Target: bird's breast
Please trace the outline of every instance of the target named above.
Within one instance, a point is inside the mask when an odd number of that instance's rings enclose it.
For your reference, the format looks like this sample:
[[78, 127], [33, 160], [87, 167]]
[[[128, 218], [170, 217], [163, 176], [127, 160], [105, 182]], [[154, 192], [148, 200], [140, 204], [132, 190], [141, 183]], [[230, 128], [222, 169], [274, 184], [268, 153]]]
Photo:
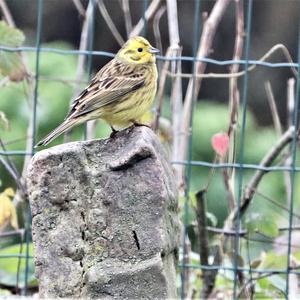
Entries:
[[150, 69], [145, 70], [145, 81], [142, 87], [127, 95], [118, 101], [106, 107], [102, 117], [105, 120], [110, 124], [119, 127], [125, 127], [130, 125], [132, 120], [138, 121], [144, 114], [146, 112], [150, 109], [153, 102], [157, 87], [157, 72], [156, 65], [146, 66]]

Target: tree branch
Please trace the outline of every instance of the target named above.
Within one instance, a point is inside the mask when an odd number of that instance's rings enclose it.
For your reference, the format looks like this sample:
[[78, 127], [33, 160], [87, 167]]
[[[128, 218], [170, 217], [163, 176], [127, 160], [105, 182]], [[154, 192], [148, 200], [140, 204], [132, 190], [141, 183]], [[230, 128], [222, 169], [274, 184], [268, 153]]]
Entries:
[[[202, 74], [197, 72], [196, 74], [185, 73], [177, 74], [173, 74], [170, 72], [167, 74], [171, 77], [175, 77], [178, 76], [182, 78], [190, 78], [190, 81], [192, 78], [203, 79], [212, 78], [225, 79], [244, 76], [246, 72], [250, 72], [254, 70], [258, 65], [254, 64], [249, 66], [247, 70], [239, 71], [241, 72], [231, 73], [202, 73]], [[273, 54], [279, 50], [281, 50], [288, 63], [293, 63], [293, 61], [289, 52], [287, 48], [282, 44], [275, 44], [268, 52], [258, 59], [258, 62], [263, 62], [270, 58]], [[294, 76], [296, 77], [298, 76], [298, 72], [296, 68], [292, 66], [291, 65], [290, 69]]]
[[16, 27], [15, 24], [14, 20], [10, 12], [10, 11], [7, 6], [6, 2], [4, 0], [0, 0], [0, 6], [4, 16], [4, 18], [8, 24], [12, 27]]
[[83, 17], [85, 16], [85, 10], [81, 2], [79, 1], [81, 0], [72, 0], [74, 5], [75, 5], [76, 8], [79, 14]]
[[103, 17], [111, 32], [120, 46], [124, 46], [123, 45], [125, 42], [115, 25], [109, 14], [103, 1], [104, 0], [98, 0], [98, 6], [99, 10]]
[[273, 120], [274, 127], [276, 132], [279, 136], [281, 136], [283, 132], [282, 129], [277, 108], [276, 103], [272, 89], [270, 81], [266, 81], [268, 82], [265, 82], [265, 90], [267, 95], [267, 99], [270, 107], [271, 113]]
[[136, 36], [140, 34], [144, 27], [144, 23], [153, 17], [158, 9], [161, 3], [161, 0], [153, 0], [147, 9], [144, 15], [144, 17], [142, 17], [136, 25], [131, 32], [129, 36], [130, 37]]
[[124, 15], [126, 31], [127, 35], [127, 39], [129, 37], [130, 33], [132, 30], [132, 20], [130, 11], [129, 0], [122, 0], [122, 7]]
[[[237, 208], [230, 214], [225, 223], [224, 229], [227, 230], [231, 228], [232, 221], [236, 220], [237, 217], [243, 215], [248, 207], [255, 193], [256, 189], [263, 177], [267, 172], [267, 171], [259, 169], [257, 170], [247, 186], [242, 196], [241, 200], [241, 204], [239, 208]], [[269, 151], [262, 160], [259, 165], [261, 167], [266, 167], [270, 166], [282, 151], [293, 139], [294, 134], [296, 134], [295, 126], [291, 126], [280, 138], [277, 142]]]
[[[237, 135], [236, 131], [238, 120], [238, 116], [240, 100], [239, 98], [240, 96], [236, 77], [231, 77], [229, 80], [229, 107], [230, 117], [229, 124], [227, 132], [229, 137], [230, 142], [230, 146], [228, 151], [227, 162], [231, 163], [235, 163], [236, 157], [236, 141]], [[243, 0], [236, 0], [235, 10], [236, 22], [236, 28], [234, 52], [233, 56], [233, 60], [240, 60], [242, 55], [243, 49], [244, 27], [244, 4]], [[234, 187], [235, 183], [235, 168], [227, 169], [223, 169], [223, 176], [225, 187], [227, 191], [228, 197], [228, 205], [230, 213], [234, 209], [236, 204]], [[239, 71], [239, 64], [232, 65], [230, 73], [233, 74]]]
[[[221, 19], [224, 14], [227, 7], [231, 1], [229, 0], [218, 0], [215, 4], [209, 16], [205, 22], [203, 26], [203, 30], [200, 41], [196, 57], [199, 58], [207, 57], [211, 49], [212, 44], [216, 31]], [[196, 78], [194, 77], [190, 79], [186, 93], [183, 109], [183, 118], [182, 130], [184, 134], [181, 144], [181, 160], [185, 160], [188, 147], [188, 143], [190, 131], [191, 108], [195, 99], [192, 97], [196, 98], [200, 89], [201, 82], [201, 78]], [[196, 74], [203, 74], [206, 67], [206, 63], [197, 61], [195, 64], [194, 69]]]

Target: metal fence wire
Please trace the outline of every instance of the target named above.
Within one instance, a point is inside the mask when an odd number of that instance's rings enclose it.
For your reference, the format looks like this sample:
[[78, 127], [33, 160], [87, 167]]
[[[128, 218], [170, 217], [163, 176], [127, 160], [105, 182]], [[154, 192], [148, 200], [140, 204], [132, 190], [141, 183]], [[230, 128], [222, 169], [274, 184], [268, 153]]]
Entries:
[[[207, 17], [203, 17], [202, 5], [204, 1], [198, 0], [191, 0], [183, 2], [194, 7], [194, 24], [192, 40], [192, 56], [158, 56], [158, 63], [164, 63], [165, 61], [187, 63], [193, 66], [190, 78], [184, 78], [184, 74], [178, 74], [184, 79], [192, 79], [192, 103], [189, 107], [190, 111], [188, 149], [186, 156], [182, 159], [172, 160], [173, 166], [185, 166], [184, 185], [182, 196], [181, 209], [183, 228], [178, 267], [179, 280], [178, 293], [182, 299], [193, 298], [198, 287], [203, 289], [203, 283], [196, 283], [206, 277], [213, 282], [214, 286], [218, 291], [218, 284], [228, 286], [229, 294], [223, 294], [223, 298], [231, 298], [235, 299], [252, 293], [256, 283], [260, 280], [274, 276], [281, 279], [280, 283], [272, 281], [266, 283], [265, 288], [274, 296], [270, 286], [274, 284], [278, 297], [289, 298], [294, 279], [298, 286], [299, 265], [294, 258], [293, 234], [298, 229], [296, 219], [297, 175], [300, 169], [297, 165], [297, 130], [287, 131], [289, 135], [290, 159], [290, 164], [273, 163], [272, 158], [266, 156], [260, 163], [252, 163], [245, 160], [246, 144], [245, 138], [247, 126], [249, 91], [249, 74], [251, 66], [262, 67], [275, 70], [295, 68], [296, 72], [296, 83], [294, 87], [294, 105], [291, 128], [298, 128], [299, 95], [300, 29], [298, 40], [298, 59], [296, 63], [291, 61], [272, 62], [264, 60], [255, 60], [250, 58], [251, 42], [251, 30], [253, 26], [253, 16], [256, 12], [253, 8], [253, 1], [249, 0], [243, 3], [245, 14], [245, 34], [243, 55], [240, 59], [220, 60], [199, 56], [198, 49], [200, 39], [204, 29], [203, 25]], [[236, 141], [236, 159], [231, 161], [216, 159], [212, 161], [194, 159], [193, 148], [197, 141], [193, 138], [198, 129], [194, 126], [196, 118], [200, 118], [199, 124], [201, 124], [201, 107], [199, 115], [195, 115], [198, 95], [196, 89], [199, 63], [204, 63], [208, 66], [213, 65], [225, 68], [239, 65], [243, 72], [240, 82], [240, 118], [237, 127], [238, 137]], [[245, 172], [256, 172], [258, 177], [267, 174], [288, 174], [289, 190], [285, 204], [278, 204], [287, 215], [285, 228], [277, 228], [279, 233], [286, 232], [285, 248], [284, 253], [286, 259], [284, 268], [266, 264], [261, 255], [255, 267], [249, 249], [251, 243], [268, 243], [271, 247], [275, 240], [275, 236], [269, 237], [257, 230], [253, 233], [252, 240], [243, 225], [244, 209], [248, 208], [244, 195], [249, 176]], [[192, 228], [197, 234], [196, 225], [191, 223], [190, 219], [195, 209], [192, 198], [196, 196], [197, 202], [201, 197], [201, 193], [193, 194], [191, 183], [196, 169], [210, 170], [207, 176], [212, 176], [214, 172], [229, 170], [236, 172], [236, 200], [235, 207], [231, 210], [227, 221], [231, 221], [231, 225], [223, 228], [214, 226], [209, 227], [206, 222], [206, 235], [223, 236], [221, 246], [214, 248], [211, 244], [206, 264], [202, 264], [203, 260], [199, 260], [198, 241], [194, 247], [190, 245]], [[37, 150], [33, 147], [37, 141], [37, 106], [39, 101], [40, 69], [41, 53], [50, 53], [60, 56], [87, 56], [86, 71], [90, 79], [92, 72], [93, 58], [98, 56], [112, 58], [114, 53], [94, 50], [94, 41], [96, 0], [88, 0], [88, 9], [90, 9], [88, 24], [88, 44], [86, 50], [68, 50], [43, 46], [41, 45], [43, 28], [47, 26], [44, 21], [44, 3], [48, 0], [36, 0], [37, 9], [36, 22], [36, 42], [35, 47], [26, 46], [22, 47], [16, 47], [0, 46], [0, 51], [16, 53], [35, 53], [34, 89], [31, 110], [31, 148], [19, 150], [1, 148], [0, 153], [1, 162], [6, 162], [13, 157], [32, 157]], [[29, 276], [30, 262], [33, 258], [30, 251], [31, 233], [31, 220], [29, 207], [27, 207], [25, 228], [11, 233], [20, 237], [21, 245], [20, 253], [8, 254], [0, 254], [0, 260], [19, 259], [16, 282], [24, 281], [17, 293], [27, 295], [30, 289], [30, 280]], [[147, 37], [149, 26], [146, 10], [152, 2], [145, 0], [130, 1], [131, 6], [138, 2], [143, 2], [141, 16], [145, 22], [141, 34]], [[221, 252], [227, 249], [221, 249], [224, 244], [230, 238], [230, 254]], [[11, 234], [2, 232], [0, 238], [5, 238]], [[279, 153], [273, 151], [270, 145], [271, 154], [275, 156]], [[176, 0], [167, 0], [166, 5]], [[194, 253], [198, 254], [197, 259], [193, 259]], [[256, 151], [255, 140], [252, 151]], [[275, 7], [278, 1], [271, 1]], [[219, 1], [211, 1], [213, 6]], [[177, 77], [169, 76], [170, 81]], [[268, 255], [267, 249], [263, 255]], [[262, 283], [259, 288], [263, 290]], [[266, 194], [260, 196], [266, 198]], [[216, 258], [222, 256], [221, 260]], [[24, 263], [25, 267], [21, 268]]]

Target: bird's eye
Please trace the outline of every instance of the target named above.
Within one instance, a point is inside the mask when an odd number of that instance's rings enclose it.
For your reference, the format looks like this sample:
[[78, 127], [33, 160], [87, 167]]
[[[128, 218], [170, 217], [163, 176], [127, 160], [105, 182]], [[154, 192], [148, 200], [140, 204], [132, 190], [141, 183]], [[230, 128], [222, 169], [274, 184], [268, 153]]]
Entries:
[[142, 48], [138, 48], [137, 50], [138, 52], [142, 52], [144, 50]]

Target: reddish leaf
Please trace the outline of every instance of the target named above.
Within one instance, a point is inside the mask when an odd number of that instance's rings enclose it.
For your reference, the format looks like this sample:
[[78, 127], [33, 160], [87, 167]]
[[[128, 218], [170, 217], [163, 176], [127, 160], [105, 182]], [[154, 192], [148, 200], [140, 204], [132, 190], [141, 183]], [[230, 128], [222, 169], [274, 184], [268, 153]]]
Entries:
[[213, 148], [216, 153], [222, 157], [227, 153], [229, 145], [229, 136], [225, 133], [217, 133], [212, 137], [211, 142]]

